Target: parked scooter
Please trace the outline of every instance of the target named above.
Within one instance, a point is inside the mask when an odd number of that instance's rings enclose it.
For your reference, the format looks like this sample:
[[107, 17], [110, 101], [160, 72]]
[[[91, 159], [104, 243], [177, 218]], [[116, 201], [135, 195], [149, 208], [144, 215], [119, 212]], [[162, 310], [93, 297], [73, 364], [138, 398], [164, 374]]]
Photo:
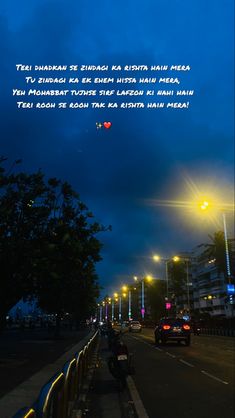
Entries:
[[127, 346], [123, 342], [120, 337], [121, 337], [121, 333], [116, 333], [112, 335], [114, 336], [110, 342], [110, 348], [113, 352], [113, 356], [109, 358], [108, 363], [109, 369], [112, 375], [117, 379], [119, 387], [119, 390], [123, 390], [126, 386], [126, 379], [129, 373], [129, 355]]
[[200, 327], [195, 327], [194, 331], [194, 335], [195, 335], [199, 336], [201, 331]]
[[198, 335], [199, 337], [201, 330], [201, 329], [199, 325], [195, 323], [193, 326], [193, 329], [194, 335]]

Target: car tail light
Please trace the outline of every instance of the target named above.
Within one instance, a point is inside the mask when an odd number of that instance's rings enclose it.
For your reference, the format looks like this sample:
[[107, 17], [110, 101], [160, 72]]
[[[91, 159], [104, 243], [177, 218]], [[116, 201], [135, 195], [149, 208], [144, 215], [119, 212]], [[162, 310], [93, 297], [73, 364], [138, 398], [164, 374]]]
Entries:
[[169, 330], [170, 329], [170, 325], [163, 325], [163, 329], [165, 330]]
[[190, 326], [186, 324], [187, 325], [183, 325], [183, 329], [188, 330], [190, 330]]

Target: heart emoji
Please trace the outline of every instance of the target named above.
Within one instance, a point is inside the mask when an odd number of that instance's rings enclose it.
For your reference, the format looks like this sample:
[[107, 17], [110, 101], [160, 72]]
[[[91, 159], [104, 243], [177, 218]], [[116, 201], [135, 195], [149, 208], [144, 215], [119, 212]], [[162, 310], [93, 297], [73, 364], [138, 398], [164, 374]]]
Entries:
[[112, 123], [110, 122], [104, 122], [103, 124], [106, 129], [109, 129], [111, 127]]

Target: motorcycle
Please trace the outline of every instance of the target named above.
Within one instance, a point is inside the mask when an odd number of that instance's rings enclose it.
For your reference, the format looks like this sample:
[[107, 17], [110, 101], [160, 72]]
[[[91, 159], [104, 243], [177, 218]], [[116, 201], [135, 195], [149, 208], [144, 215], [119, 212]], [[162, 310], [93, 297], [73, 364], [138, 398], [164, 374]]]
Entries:
[[194, 330], [194, 335], [195, 335], [199, 336], [201, 331], [200, 327], [195, 327]]
[[123, 390], [126, 386], [126, 379], [129, 373], [129, 362], [130, 360], [127, 346], [123, 342], [120, 338], [120, 334], [116, 334], [111, 343], [111, 349], [113, 353], [113, 356], [109, 358], [108, 363], [109, 369], [111, 374], [116, 378], [118, 382], [119, 390]]

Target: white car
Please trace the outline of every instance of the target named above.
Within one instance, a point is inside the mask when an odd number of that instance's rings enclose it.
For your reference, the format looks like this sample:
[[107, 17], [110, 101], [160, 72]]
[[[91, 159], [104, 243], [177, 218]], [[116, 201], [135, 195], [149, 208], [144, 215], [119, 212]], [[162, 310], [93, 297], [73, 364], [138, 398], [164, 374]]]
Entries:
[[129, 332], [141, 332], [142, 327], [139, 321], [132, 321], [129, 326]]

